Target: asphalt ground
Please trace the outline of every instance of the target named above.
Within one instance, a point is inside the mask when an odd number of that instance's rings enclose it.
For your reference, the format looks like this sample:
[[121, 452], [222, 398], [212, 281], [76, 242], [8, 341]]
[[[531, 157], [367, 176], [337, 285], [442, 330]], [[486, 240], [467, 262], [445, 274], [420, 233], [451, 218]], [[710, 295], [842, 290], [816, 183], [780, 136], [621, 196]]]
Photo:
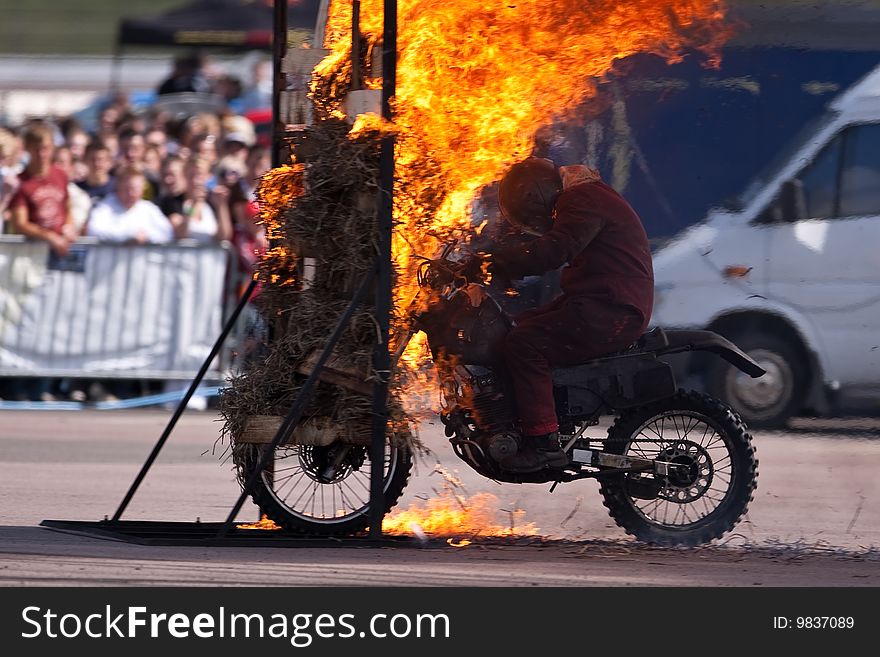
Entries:
[[[426, 422], [420, 433], [431, 454], [419, 460], [397, 509], [420, 507], [454, 489], [458, 500], [489, 499], [497, 526], [514, 528], [513, 535], [485, 536], [477, 532], [420, 540], [414, 536], [372, 542], [354, 539], [318, 543], [257, 540], [219, 545], [196, 541], [190, 545], [145, 544], [124, 536], [96, 537], [92, 529], [114, 513], [168, 423], [170, 412], [163, 410], [87, 411], [4, 411], [0, 443], [0, 586], [529, 586], [877, 586], [880, 582], [880, 490], [876, 474], [880, 461], [880, 419], [799, 420], [787, 431], [753, 433], [759, 464], [758, 487], [747, 517], [718, 542], [697, 548], [655, 548], [637, 543], [614, 524], [602, 506], [596, 483], [590, 480], [561, 485], [551, 494], [547, 485], [497, 484], [474, 473], [453, 454], [439, 427]], [[210, 410], [185, 412], [122, 516], [124, 522], [222, 524], [241, 493], [220, 437], [221, 417]], [[48, 520], [85, 523], [87, 531], [61, 531], [40, 525]], [[258, 520], [259, 509], [247, 500], [236, 522]]]

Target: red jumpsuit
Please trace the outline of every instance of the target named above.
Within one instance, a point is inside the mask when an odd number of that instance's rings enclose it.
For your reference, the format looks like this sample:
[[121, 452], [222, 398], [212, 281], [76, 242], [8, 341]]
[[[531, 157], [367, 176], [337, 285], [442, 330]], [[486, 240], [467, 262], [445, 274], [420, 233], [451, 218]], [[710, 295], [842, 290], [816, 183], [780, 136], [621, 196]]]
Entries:
[[521, 314], [502, 344], [503, 355], [514, 388], [522, 432], [526, 435], [543, 435], [558, 430], [551, 371], [556, 367], [571, 366], [623, 349], [636, 340], [647, 328], [653, 305], [653, 273], [651, 253], [644, 228], [638, 216], [622, 196], [603, 182], [589, 182], [575, 185], [564, 190], [556, 202], [552, 230], [524, 246], [501, 250], [492, 259], [497, 270], [513, 279], [542, 274], [567, 264], [561, 275], [562, 295], [549, 304]]

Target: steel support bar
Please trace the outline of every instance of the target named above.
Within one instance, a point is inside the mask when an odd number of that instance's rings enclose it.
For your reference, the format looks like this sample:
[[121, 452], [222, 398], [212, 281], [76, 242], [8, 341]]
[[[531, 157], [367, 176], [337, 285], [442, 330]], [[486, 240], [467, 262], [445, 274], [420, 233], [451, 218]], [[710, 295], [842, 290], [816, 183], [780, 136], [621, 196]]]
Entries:
[[[225, 537], [233, 525], [236, 517], [261, 473], [262, 473], [277, 447], [289, 438], [301, 418], [312, 395], [314, 387], [332, 351], [357, 308], [363, 300], [376, 275], [378, 265], [374, 264], [370, 271], [364, 278], [346, 310], [340, 317], [335, 328], [318, 360], [300, 390], [289, 411], [270, 444], [265, 446], [258, 462], [248, 478], [237, 501], [217, 535], [219, 539]], [[383, 469], [383, 459], [372, 461], [372, 472], [379, 470], [381, 481]]]
[[352, 66], [351, 75], [350, 90], [360, 90], [362, 85], [361, 79], [360, 60], [361, 39], [360, 28], [360, 0], [353, 0], [352, 7], [352, 12], [351, 59]]
[[[380, 539], [384, 513], [383, 468], [376, 468], [375, 464], [383, 462], [388, 419], [388, 387], [391, 369], [389, 348], [390, 326], [390, 314], [392, 302], [392, 239], [395, 160], [394, 156], [395, 140], [392, 134], [382, 140], [379, 169], [380, 183], [377, 224], [379, 249], [378, 260], [378, 273], [375, 315], [381, 333], [374, 354], [374, 369], [378, 376], [374, 387], [372, 436], [370, 451], [371, 460], [374, 466], [371, 471], [370, 537]], [[382, 94], [382, 113], [385, 120], [392, 120], [391, 101], [396, 91], [397, 0], [384, 0], [384, 26], [382, 64], [383, 79]]]
[[276, 168], [282, 165], [281, 148], [285, 127], [281, 119], [281, 94], [286, 88], [286, 76], [283, 70], [283, 62], [286, 55], [288, 42], [288, 0], [274, 0], [273, 35], [273, 88], [272, 111], [272, 148], [271, 159], [272, 167]]
[[227, 321], [212, 349], [184, 396], [180, 401], [166, 427], [111, 520], [118, 521], [161, 450], [190, 400], [235, 324], [250, 298], [257, 284], [257, 280], [253, 278], [245, 291], [242, 295], [235, 309]]

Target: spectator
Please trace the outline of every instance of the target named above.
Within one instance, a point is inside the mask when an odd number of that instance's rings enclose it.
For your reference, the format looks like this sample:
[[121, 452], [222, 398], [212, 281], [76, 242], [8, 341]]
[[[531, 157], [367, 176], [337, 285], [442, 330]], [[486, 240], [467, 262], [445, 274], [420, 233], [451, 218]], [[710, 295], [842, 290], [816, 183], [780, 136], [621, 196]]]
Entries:
[[243, 165], [247, 160], [248, 149], [256, 143], [256, 133], [252, 122], [243, 116], [229, 116], [222, 119], [223, 136], [220, 157], [233, 156], [238, 157]]
[[[232, 190], [231, 206], [234, 223], [234, 230], [232, 242], [237, 258], [238, 269], [235, 273], [239, 287], [239, 294], [243, 294], [255, 272], [260, 259], [268, 247], [268, 240], [261, 220], [255, 192], [259, 178], [271, 167], [268, 149], [256, 145], [249, 151], [246, 174]], [[260, 293], [259, 285], [254, 291], [244, 311], [244, 336], [239, 352], [240, 363], [244, 363], [253, 358], [259, 358], [266, 348], [267, 329], [266, 324], [253, 302]]]
[[265, 173], [271, 169], [271, 154], [269, 149], [263, 146], [255, 145], [249, 149], [246, 164], [246, 172], [242, 182], [242, 187], [248, 200], [255, 203], [256, 199], [255, 194], [257, 185], [259, 180]]
[[247, 282], [254, 272], [259, 258], [268, 246], [265, 229], [260, 220], [258, 203], [256, 197], [256, 187], [260, 177], [271, 168], [271, 164], [268, 149], [255, 145], [249, 152], [246, 171], [236, 187], [231, 188], [230, 204], [234, 230], [232, 242], [238, 256], [239, 267]]
[[254, 142], [249, 142], [248, 138], [240, 133], [228, 133], [224, 138], [221, 151], [221, 159], [233, 158], [238, 160], [243, 166], [247, 160], [248, 149]]
[[242, 181], [247, 172], [246, 162], [234, 156], [226, 156], [220, 160], [216, 168], [215, 182], [215, 186], [224, 188], [226, 192], [226, 199], [225, 203], [229, 217], [230, 227], [230, 240], [234, 230], [233, 203], [235, 199], [240, 198], [242, 194]]
[[184, 159], [176, 155], [169, 155], [162, 163], [160, 174], [160, 196], [157, 204], [168, 217], [173, 212], [175, 207], [174, 203], [182, 204], [184, 195], [186, 191], [186, 179], [184, 173]]
[[86, 234], [106, 242], [136, 244], [157, 244], [170, 242], [174, 237], [172, 227], [167, 218], [155, 204], [143, 198], [147, 181], [143, 171], [134, 167], [125, 167], [116, 174], [114, 192], [94, 207], [88, 221]]
[[149, 106], [145, 109], [145, 113], [148, 123], [147, 132], [156, 129], [167, 132], [169, 125], [172, 120], [172, 112], [168, 109], [154, 104]]
[[211, 175], [210, 164], [203, 159], [195, 157], [185, 162], [184, 173], [186, 181], [186, 188], [183, 196], [168, 202], [162, 208], [174, 229], [174, 235], [179, 239], [193, 239], [201, 241], [226, 241], [232, 238], [232, 222], [229, 207], [229, 189], [224, 185], [219, 184], [209, 191], [207, 183]]
[[158, 95], [189, 92], [202, 93], [212, 93], [212, 84], [206, 72], [206, 62], [203, 56], [197, 53], [176, 57], [171, 74], [159, 86], [157, 90]]
[[84, 179], [87, 174], [87, 167], [85, 164], [85, 151], [88, 145], [91, 141], [91, 138], [87, 131], [77, 123], [73, 122], [67, 128], [64, 132], [64, 144], [69, 148], [71, 157], [71, 167], [68, 174], [73, 182], [78, 183]]
[[166, 132], [162, 127], [152, 126], [145, 134], [145, 141], [147, 149], [154, 148], [158, 153], [161, 162], [169, 155], [169, 140]]
[[163, 159], [157, 146], [148, 145], [144, 151], [143, 166], [144, 172], [147, 177], [153, 183], [153, 195], [151, 200], [159, 199], [161, 184], [161, 167]]
[[113, 104], [108, 104], [101, 109], [98, 116], [97, 124], [94, 136], [105, 141], [108, 132], [115, 134], [122, 120], [122, 112], [118, 106]]
[[147, 182], [144, 192], [144, 199], [149, 200], [157, 200], [159, 183], [157, 171], [152, 172], [145, 166], [146, 142], [143, 134], [133, 128], [129, 127], [122, 130], [119, 134], [119, 153], [117, 159], [117, 168], [136, 168], [142, 171]]
[[87, 176], [82, 182], [78, 183], [81, 188], [88, 193], [93, 202], [101, 200], [113, 191], [114, 183], [111, 173], [113, 166], [113, 157], [109, 148], [101, 141], [92, 141], [85, 151], [85, 162], [87, 169]]
[[220, 96], [228, 103], [234, 101], [242, 95], [243, 86], [240, 79], [227, 73], [218, 75], [212, 86], [212, 92]]
[[[67, 175], [53, 164], [55, 149], [55, 132], [52, 126], [44, 123], [32, 123], [24, 133], [24, 147], [28, 156], [28, 163], [19, 178], [18, 188], [9, 203], [12, 224], [16, 232], [28, 238], [47, 242], [53, 255], [59, 257], [66, 256], [77, 234], [71, 217]], [[52, 379], [29, 379], [17, 385], [16, 398], [47, 401], [55, 401], [55, 396], [51, 393]]]
[[12, 215], [12, 223], [16, 232], [30, 238], [46, 241], [54, 253], [60, 256], [66, 255], [76, 234], [69, 208], [68, 179], [65, 173], [52, 164], [55, 150], [53, 129], [47, 124], [37, 124], [31, 126], [24, 134], [24, 146], [29, 158], [27, 166], [19, 178], [20, 184], [9, 205]]
[[242, 113], [251, 110], [272, 107], [273, 95], [273, 79], [272, 61], [267, 58], [260, 58], [253, 65], [251, 82], [244, 90], [239, 99]]
[[69, 198], [70, 212], [76, 236], [82, 235], [92, 206], [92, 200], [89, 194], [74, 182], [72, 175], [74, 162], [70, 147], [66, 146], [56, 148], [53, 159], [53, 164], [65, 173], [68, 177], [67, 189]]
[[[114, 191], [94, 206], [87, 223], [86, 234], [105, 242], [125, 244], [161, 244], [169, 242], [174, 238], [170, 223], [155, 204], [143, 198], [144, 190], [147, 183], [145, 175], [139, 168], [128, 166], [118, 170], [114, 182]], [[133, 394], [133, 382], [94, 381], [88, 387], [88, 398], [98, 401], [110, 401]], [[82, 382], [77, 380], [71, 393], [72, 398], [85, 398]]]
[[8, 206], [19, 184], [19, 175], [21, 171], [20, 160], [20, 146], [18, 137], [11, 131], [0, 128], [0, 233], [5, 232], [5, 225], [9, 215]]
[[[73, 180], [72, 173], [74, 166], [74, 160], [72, 149], [67, 146], [61, 146], [56, 149], [53, 161], [55, 165], [67, 174], [69, 178], [68, 187], [68, 192], [70, 199], [71, 216], [78, 235], [84, 234], [86, 224], [93, 202], [88, 192]], [[90, 382], [80, 379], [63, 378], [58, 382], [57, 393], [66, 396], [72, 401], [83, 402], [87, 400], [86, 386]]]
[[66, 144], [69, 148], [74, 162], [83, 160], [86, 149], [91, 140], [91, 138], [86, 130], [76, 123], [70, 127], [64, 135]]
[[265, 228], [261, 222], [258, 203], [252, 193], [238, 192], [232, 202], [234, 224], [233, 245], [237, 253], [239, 269], [244, 276], [245, 281], [249, 280], [255, 271], [257, 262], [268, 246]]
[[216, 143], [222, 133], [222, 128], [218, 116], [201, 113], [189, 117], [178, 126], [176, 133], [177, 148], [175, 152], [186, 159], [194, 153], [194, 149], [198, 146], [197, 141], [208, 139]]
[[102, 130], [96, 137], [96, 141], [99, 141], [104, 144], [110, 153], [113, 161], [115, 163], [120, 154], [119, 138], [115, 129], [108, 130]]
[[244, 160], [237, 156], [227, 155], [220, 160], [216, 168], [216, 179], [218, 184], [222, 184], [228, 187], [232, 192], [233, 188], [241, 188], [243, 179], [247, 176], [247, 167], [246, 156], [246, 152]]
[[121, 167], [138, 167], [142, 165], [146, 143], [143, 135], [132, 128], [125, 128], [118, 133], [119, 147], [118, 158], [118, 165]]
[[129, 130], [143, 135], [147, 131], [149, 124], [147, 116], [142, 112], [138, 112], [136, 113], [130, 113], [125, 115], [117, 131], [119, 133]]
[[213, 169], [219, 159], [219, 155], [217, 145], [217, 138], [212, 134], [199, 134], [191, 141], [190, 156], [204, 160], [208, 163], [209, 168], [213, 173]]

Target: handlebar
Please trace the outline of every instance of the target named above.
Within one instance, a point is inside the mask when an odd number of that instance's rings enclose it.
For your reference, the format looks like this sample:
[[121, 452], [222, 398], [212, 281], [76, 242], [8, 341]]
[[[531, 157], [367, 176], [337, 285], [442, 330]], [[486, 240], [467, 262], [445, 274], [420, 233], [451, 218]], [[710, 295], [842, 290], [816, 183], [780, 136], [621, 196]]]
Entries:
[[[419, 269], [418, 276], [418, 285], [438, 289], [450, 285], [457, 287], [462, 287], [472, 282], [483, 282], [481, 274], [484, 258], [474, 255], [459, 261], [453, 261], [443, 257], [432, 260], [425, 258]], [[459, 285], [454, 285], [459, 281]]]

